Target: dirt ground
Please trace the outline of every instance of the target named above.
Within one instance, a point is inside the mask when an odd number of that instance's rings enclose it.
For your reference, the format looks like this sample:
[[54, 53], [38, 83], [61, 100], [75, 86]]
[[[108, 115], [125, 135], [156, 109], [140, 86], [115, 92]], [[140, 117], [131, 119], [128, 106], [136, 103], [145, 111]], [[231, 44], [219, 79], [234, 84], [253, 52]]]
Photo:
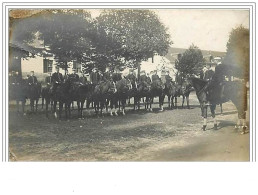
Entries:
[[[13, 104], [9, 104], [9, 147], [11, 152], [10, 161], [127, 161], [202, 161], [249, 161], [249, 133], [241, 135], [239, 130], [234, 130], [234, 125], [237, 118], [236, 107], [230, 102], [223, 104], [223, 115], [220, 114], [220, 107], [217, 107], [217, 118], [219, 125], [219, 130], [212, 130], [213, 122], [211, 117], [209, 117], [207, 131], [201, 131], [202, 122], [199, 105], [195, 93], [190, 95], [191, 109], [184, 109], [180, 108], [172, 110], [166, 109], [168, 103], [164, 103], [165, 111], [161, 113], [158, 108], [158, 104], [153, 105], [155, 111], [151, 112], [144, 111], [142, 106], [142, 111], [133, 111], [131, 107], [127, 107], [126, 116], [113, 116], [95, 117], [92, 109], [84, 111], [85, 118], [80, 120], [76, 118], [77, 114], [76, 109], [72, 113], [73, 117], [70, 121], [58, 120], [53, 117], [46, 119], [44, 112], [41, 108], [37, 114], [28, 113], [24, 116], [17, 115]], [[178, 101], [180, 105], [181, 97]], [[29, 106], [25, 109], [29, 110]]]

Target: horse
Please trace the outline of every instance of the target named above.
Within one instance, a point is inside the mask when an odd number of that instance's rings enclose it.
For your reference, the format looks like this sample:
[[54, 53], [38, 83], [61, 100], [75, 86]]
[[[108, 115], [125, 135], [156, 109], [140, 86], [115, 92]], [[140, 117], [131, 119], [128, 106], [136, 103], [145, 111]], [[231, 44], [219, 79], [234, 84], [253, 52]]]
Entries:
[[186, 98], [187, 104], [187, 108], [190, 109], [189, 100], [189, 96], [191, 92], [192, 90], [193, 92], [193, 90], [191, 86], [187, 81], [187, 80], [182, 83], [183, 84], [178, 84], [177, 87], [177, 91], [175, 97], [175, 104], [177, 108], [177, 97], [183, 96], [182, 97], [182, 108], [184, 108], [184, 102]]
[[53, 101], [51, 99], [51, 91], [50, 93], [51, 85], [49, 84], [43, 87], [42, 88], [41, 92], [42, 102], [42, 110], [44, 106], [44, 101], [46, 101], [46, 104], [51, 104], [51, 111], [53, 106]]
[[165, 87], [164, 92], [166, 96], [167, 94], [168, 98], [168, 108], [171, 109], [174, 107], [174, 103], [173, 99], [176, 98], [178, 89], [178, 85], [176, 85], [176, 83], [172, 81], [168, 81], [165, 83]]
[[63, 105], [65, 105], [65, 113], [66, 119], [70, 118], [71, 114], [71, 107], [70, 109], [72, 99], [71, 96], [72, 95], [68, 93], [70, 92], [69, 90], [71, 86], [71, 84], [68, 79], [68, 81], [60, 83], [56, 83], [55, 91], [52, 86], [47, 90], [46, 91], [46, 96], [44, 97], [47, 97], [46, 102], [46, 116], [48, 119], [48, 106], [52, 100], [53, 102], [53, 110], [55, 118], [57, 118], [56, 110], [57, 102], [59, 102], [59, 120], [61, 120], [62, 116]]
[[71, 100], [77, 102], [78, 113], [78, 117], [79, 119], [83, 119], [83, 107], [86, 100], [87, 99], [89, 99], [92, 93], [93, 89], [93, 84], [92, 84], [89, 82], [88, 82], [84, 84], [80, 83], [73, 83], [73, 87], [71, 88], [70, 89], [69, 94], [71, 94]]
[[25, 79], [21, 79], [20, 82], [18, 82], [10, 84], [9, 89], [10, 90], [9, 93], [10, 97], [9, 95], [10, 100], [14, 100], [16, 101], [16, 105], [17, 113], [19, 113], [19, 104], [21, 101], [22, 105], [22, 111], [23, 115], [26, 115], [25, 110], [26, 99], [28, 98], [28, 87], [27, 83]]
[[159, 80], [154, 80], [151, 84], [151, 91], [150, 108], [152, 103], [153, 103], [153, 99], [157, 96], [159, 97], [159, 105], [160, 111], [163, 111], [163, 106], [165, 95], [165, 90], [164, 92], [165, 86], [162, 82], [162, 81], [158, 79]]
[[[38, 102], [41, 95], [41, 83], [33, 83], [30, 85], [28, 85], [28, 98], [30, 99], [30, 103], [31, 111], [33, 112], [35, 111], [35, 107], [36, 105], [36, 111], [37, 113], [38, 106]], [[34, 103], [35, 101], [35, 104]]]
[[[110, 114], [112, 117], [114, 111], [114, 116], [115, 115], [118, 115], [116, 110], [118, 106], [114, 98], [117, 91], [116, 86], [114, 82], [110, 80], [106, 80], [108, 81], [103, 81], [96, 85], [92, 96], [93, 97], [95, 113], [98, 114], [100, 108], [100, 114], [103, 115], [103, 111], [104, 105], [106, 108], [107, 113], [108, 111], [108, 104], [110, 101], [110, 108], [111, 106]], [[115, 105], [115, 111], [112, 110]]]
[[[148, 83], [144, 81], [142, 81], [137, 84], [135, 88], [133, 86], [132, 91], [132, 97], [134, 97], [134, 110], [135, 110], [137, 105], [139, 111], [140, 109], [140, 102], [141, 98], [147, 97], [146, 98], [145, 105], [145, 109], [149, 109], [147, 110], [152, 111], [151, 104], [151, 84]], [[149, 107], [150, 105], [150, 109]]]
[[204, 119], [202, 130], [206, 131], [207, 121], [207, 107], [210, 106], [211, 113], [214, 120], [214, 125], [213, 129], [217, 131], [217, 122], [215, 116], [215, 112], [216, 106], [217, 104], [226, 102], [230, 100], [231, 100], [234, 105], [236, 106], [238, 113], [238, 119], [237, 124], [234, 128], [240, 128], [238, 127], [242, 124], [240, 123], [243, 122], [242, 130], [242, 134], [244, 134], [245, 133], [247, 128], [246, 123], [247, 100], [247, 89], [244, 83], [243, 83], [239, 81], [224, 81], [223, 84], [224, 89], [222, 92], [221, 89], [222, 89], [218, 82], [213, 85], [214, 86], [208, 87], [208, 81], [205, 81], [201, 79], [193, 77], [192, 77], [188, 79], [189, 81], [196, 91], [196, 94], [201, 106], [202, 115]]
[[117, 93], [116, 94], [117, 101], [119, 102], [119, 112], [120, 110], [120, 102], [122, 105], [122, 115], [125, 115], [125, 109], [126, 101], [129, 96], [129, 93], [132, 88], [132, 85], [130, 80], [126, 78], [124, 78], [116, 82]]

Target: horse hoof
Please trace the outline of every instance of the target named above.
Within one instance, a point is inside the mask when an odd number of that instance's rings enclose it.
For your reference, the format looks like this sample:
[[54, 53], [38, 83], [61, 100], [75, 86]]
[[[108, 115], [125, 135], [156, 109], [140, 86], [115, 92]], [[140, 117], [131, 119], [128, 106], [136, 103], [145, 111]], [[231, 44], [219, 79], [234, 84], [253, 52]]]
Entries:
[[114, 115], [117, 116], [119, 115], [115, 112]]
[[153, 111], [151, 107], [149, 110], [151, 113]]
[[205, 131], [206, 131], [206, 125], [203, 125], [202, 130]]
[[216, 123], [213, 128], [214, 130], [218, 130], [218, 125]]
[[110, 116], [113, 116], [112, 112], [111, 114], [110, 112]]

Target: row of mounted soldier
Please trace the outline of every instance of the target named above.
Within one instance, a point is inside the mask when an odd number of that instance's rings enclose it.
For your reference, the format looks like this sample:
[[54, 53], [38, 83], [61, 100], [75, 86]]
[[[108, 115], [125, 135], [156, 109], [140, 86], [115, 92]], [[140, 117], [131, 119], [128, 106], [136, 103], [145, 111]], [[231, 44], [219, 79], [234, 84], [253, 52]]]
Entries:
[[[24, 106], [27, 98], [29, 98], [32, 112], [37, 108], [38, 99], [42, 96], [42, 104], [46, 99], [46, 105], [47, 117], [48, 115], [48, 106], [53, 100], [55, 116], [56, 114], [56, 103], [59, 102], [59, 116], [61, 119], [61, 113], [63, 105], [65, 105], [66, 115], [70, 115], [70, 105], [73, 101], [77, 101], [78, 109], [78, 114], [81, 119], [82, 115], [82, 111], [84, 102], [87, 101], [87, 106], [88, 108], [90, 103], [93, 103], [96, 113], [101, 113], [105, 107], [108, 113], [108, 104], [110, 107], [110, 115], [117, 115], [117, 110], [122, 104], [122, 114], [125, 115], [125, 105], [127, 99], [134, 98], [134, 109], [140, 109], [140, 101], [145, 97], [145, 109], [152, 110], [153, 97], [159, 97], [159, 105], [161, 110], [163, 110], [163, 103], [166, 94], [168, 96], [169, 108], [171, 108], [174, 104], [173, 99], [183, 94], [183, 107], [185, 97], [189, 98], [188, 88], [186, 83], [181, 83], [181, 85], [177, 85], [168, 74], [165, 77], [165, 81], [162, 81], [159, 77], [156, 70], [152, 72], [152, 77], [144, 71], [141, 71], [141, 75], [137, 79], [132, 70], [125, 78], [119, 73], [106, 72], [102, 74], [95, 67], [90, 74], [90, 81], [88, 81], [86, 76], [79, 77], [75, 69], [74, 69], [72, 74], [68, 74], [62, 75], [59, 71], [59, 66], [56, 66], [56, 72], [46, 78], [47, 85], [43, 87], [41, 86], [32, 70], [30, 76], [26, 79], [22, 79], [20, 75], [16, 74], [10, 75], [10, 99], [15, 99], [19, 106], [19, 101], [21, 101], [23, 106], [22, 108], [24, 113]], [[189, 99], [187, 99], [188, 107], [189, 105]], [[19, 110], [18, 105], [17, 108]]]

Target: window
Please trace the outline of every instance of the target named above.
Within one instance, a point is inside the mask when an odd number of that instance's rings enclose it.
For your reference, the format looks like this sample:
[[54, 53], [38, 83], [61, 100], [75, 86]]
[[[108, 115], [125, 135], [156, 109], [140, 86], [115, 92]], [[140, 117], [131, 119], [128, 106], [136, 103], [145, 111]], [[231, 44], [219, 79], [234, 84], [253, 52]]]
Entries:
[[43, 61], [43, 73], [45, 73], [52, 72], [53, 60], [45, 59]]

